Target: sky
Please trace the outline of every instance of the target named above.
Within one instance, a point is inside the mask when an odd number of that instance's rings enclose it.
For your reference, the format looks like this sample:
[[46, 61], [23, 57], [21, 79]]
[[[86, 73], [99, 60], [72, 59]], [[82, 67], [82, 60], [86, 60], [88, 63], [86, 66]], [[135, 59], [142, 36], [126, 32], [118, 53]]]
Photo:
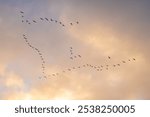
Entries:
[[[47, 99], [58, 100], [145, 100], [150, 99], [150, 48], [150, 6], [150, 0], [42, 0], [0, 0], [0, 100], [43, 100]], [[41, 58], [37, 50], [39, 50], [45, 62], [43, 65], [45, 69], [43, 74], [42, 62]], [[32, 48], [25, 42], [23, 35], [26, 37]], [[26, 23], [27, 19], [31, 24]], [[20, 13], [21, 10], [25, 13]], [[48, 18], [48, 22], [45, 18]], [[33, 22], [34, 19], [36, 23]]]

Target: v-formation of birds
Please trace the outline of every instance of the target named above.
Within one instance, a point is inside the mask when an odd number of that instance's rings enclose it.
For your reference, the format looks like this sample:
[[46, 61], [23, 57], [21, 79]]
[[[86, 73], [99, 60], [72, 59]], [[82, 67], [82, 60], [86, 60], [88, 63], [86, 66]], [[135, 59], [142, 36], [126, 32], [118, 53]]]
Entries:
[[[136, 60], [137, 59], [133, 58], [127, 60], [123, 60], [115, 64], [111, 64], [99, 65], [93, 65], [89, 63], [88, 63], [81, 65], [74, 66], [70, 68], [67, 68], [59, 72], [55, 73], [47, 74], [46, 71], [46, 62], [41, 51], [36, 47], [31, 44], [26, 34], [23, 34], [23, 38], [28, 47], [29, 47], [35, 51], [39, 56], [41, 60], [41, 68], [43, 76], [44, 77], [39, 77], [42, 78], [50, 78], [59, 76], [60, 74], [70, 72], [78, 69], [89, 68], [99, 72], [101, 72], [105, 70], [109, 70], [111, 68], [119, 67], [123, 64], [126, 64], [127, 62], [136, 61]], [[72, 61], [78, 59], [82, 59], [82, 56], [79, 54], [74, 53], [74, 49], [71, 45], [69, 48], [69, 52], [70, 54], [69, 59]], [[58, 23], [62, 26], [65, 27], [65, 24], [64, 24], [60, 21], [52, 19], [53, 18], [49, 19], [45, 17], [45, 18], [40, 17], [39, 19], [42, 21], [44, 21], [44, 20], [48, 22], [50, 21], [53, 22]], [[23, 11], [20, 11], [22, 19], [22, 23], [24, 23], [24, 22], [28, 24], [31, 24], [31, 22], [33, 23], [37, 23], [37, 20], [34, 20], [30, 21], [26, 19], [25, 18], [24, 20], [25, 16]], [[106, 58], [109, 60], [113, 59], [109, 56]], [[73, 23], [71, 21], [70, 25], [72, 26], [75, 24]], [[78, 21], [76, 22], [74, 23], [76, 24], [80, 24], [79, 23]]]

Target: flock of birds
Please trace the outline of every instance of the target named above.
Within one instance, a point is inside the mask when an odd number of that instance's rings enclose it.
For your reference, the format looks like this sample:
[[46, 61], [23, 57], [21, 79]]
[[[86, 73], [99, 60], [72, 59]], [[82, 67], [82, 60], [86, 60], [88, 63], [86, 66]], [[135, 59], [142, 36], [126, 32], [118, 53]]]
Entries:
[[70, 53], [70, 59], [73, 60], [79, 58], [81, 58], [81, 55], [80, 54], [76, 55], [78, 54], [74, 54], [73, 47], [70, 47], [70, 51], [69, 49]]
[[[39, 18], [35, 20], [35, 19], [30, 20], [25, 18], [25, 13], [22, 11], [19, 12], [22, 14], [20, 14], [22, 18], [21, 22], [24, 23], [31, 25], [32, 24], [37, 24], [39, 20], [40, 21], [45, 21], [49, 23], [52, 22], [58, 24], [59, 24], [63, 27], [67, 26], [61, 21], [56, 20], [52, 18], [43, 17], [45, 18], [41, 17], [39, 17]], [[69, 25], [72, 26], [76, 24], [80, 24], [79, 23], [78, 21], [74, 22], [70, 22]]]
[[[42, 74], [43, 74], [41, 78], [47, 78], [45, 79], [49, 78], [56, 77], [62, 74], [76, 70], [80, 69], [84, 69], [87, 68], [92, 69], [99, 72], [101, 71], [101, 72], [105, 70], [110, 70], [108, 69], [119, 67], [128, 62], [136, 61], [136, 59], [134, 58], [129, 59], [125, 60], [123, 60], [115, 64], [107, 64], [95, 65], [88, 63], [67, 68], [61, 71], [56, 73], [48, 74], [46, 72], [46, 62], [42, 53], [39, 49], [31, 44], [29, 40], [25, 34], [23, 34], [23, 38], [27, 46], [34, 50], [39, 56], [41, 61], [41, 66]], [[82, 59], [82, 56], [79, 54], [75, 54], [74, 51], [73, 47], [71, 46], [69, 49], [70, 56], [69, 57], [70, 60]], [[49, 21], [61, 24], [62, 26], [66, 26], [63, 23], [53, 19], [44, 18], [40, 18], [41, 21]], [[22, 21], [23, 22], [27, 22], [25, 23], [31, 24], [31, 22], [29, 22], [29, 20], [22, 19]], [[24, 12], [22, 11], [20, 11], [21, 15], [22, 18], [24, 18]], [[106, 58], [109, 60], [113, 59], [109, 56]], [[33, 23], [37, 23], [37, 21], [36, 20], [32, 20]], [[70, 23], [71, 27], [73, 24], [74, 23]], [[77, 24], [79, 24], [78, 20], [76, 23]]]

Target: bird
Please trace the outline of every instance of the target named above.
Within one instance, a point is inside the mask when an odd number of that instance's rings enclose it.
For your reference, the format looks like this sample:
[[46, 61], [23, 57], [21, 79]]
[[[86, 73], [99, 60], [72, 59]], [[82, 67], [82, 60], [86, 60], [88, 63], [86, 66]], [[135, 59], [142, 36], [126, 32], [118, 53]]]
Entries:
[[124, 61], [122, 61], [122, 63], [127, 63]]
[[137, 59], [133, 58], [134, 61]]
[[62, 22], [58, 22], [61, 24], [62, 24]]
[[73, 23], [70, 23], [70, 25], [73, 25]]
[[34, 20], [33, 21], [34, 23], [38, 23]]
[[30, 21], [26, 20], [27, 23]]
[[68, 69], [68, 71], [71, 71], [71, 69]]
[[57, 23], [57, 20], [55, 20], [55, 23]]
[[81, 55], [79, 55], [77, 56], [81, 58]]
[[53, 19], [50, 20], [53, 21]]
[[76, 23], [79, 24], [78, 20]]
[[25, 20], [22, 20], [22, 24], [24, 21]]
[[116, 65], [113, 65], [113, 67], [116, 67]]
[[116, 64], [119, 66], [120, 66], [120, 64]]
[[73, 60], [73, 57], [71, 57], [69, 58]]
[[108, 55], [108, 59], [111, 59], [110, 55], [109, 57]]
[[48, 18], [44, 18], [48, 21], [49, 21]]
[[23, 10], [22, 12], [21, 10], [20, 13], [24, 14]]
[[39, 19], [43, 20], [45, 19], [41, 18]]
[[64, 27], [66, 25], [63, 24], [62, 26]]
[[23, 18], [25, 16], [22, 15], [21, 17]]

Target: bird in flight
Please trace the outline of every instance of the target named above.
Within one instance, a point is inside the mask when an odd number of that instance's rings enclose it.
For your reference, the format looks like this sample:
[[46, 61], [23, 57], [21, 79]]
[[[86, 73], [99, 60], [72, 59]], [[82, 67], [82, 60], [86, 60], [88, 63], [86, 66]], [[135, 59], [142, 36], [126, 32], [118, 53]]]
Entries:
[[111, 59], [110, 55], [109, 57], [108, 55], [108, 59]]
[[34, 20], [33, 21], [34, 23], [38, 23]]
[[23, 14], [25, 12], [21, 11], [19, 12]]

